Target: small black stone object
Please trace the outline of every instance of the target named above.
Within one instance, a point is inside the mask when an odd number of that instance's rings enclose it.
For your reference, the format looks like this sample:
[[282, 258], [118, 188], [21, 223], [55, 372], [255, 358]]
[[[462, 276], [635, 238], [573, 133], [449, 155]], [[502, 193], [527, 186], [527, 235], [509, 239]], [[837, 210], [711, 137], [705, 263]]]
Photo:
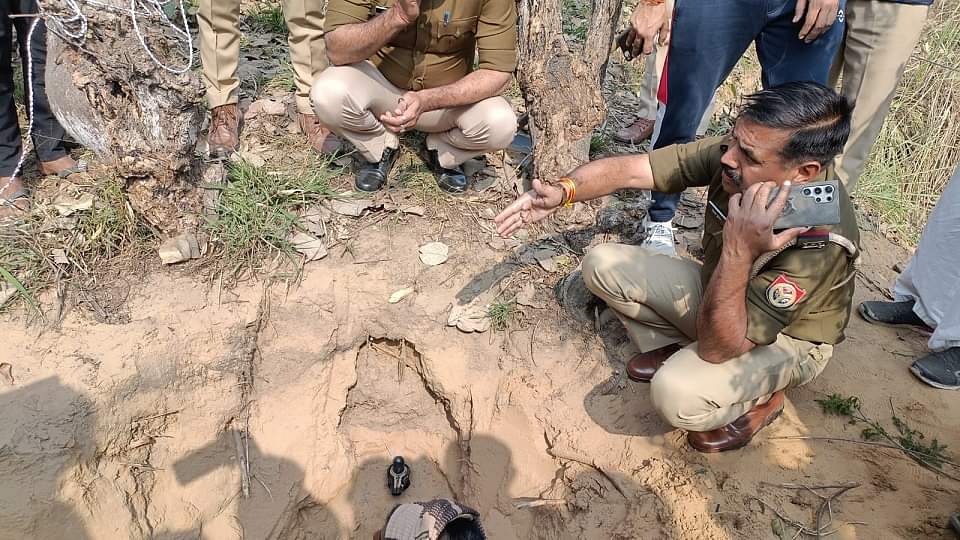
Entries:
[[396, 456], [387, 471], [387, 484], [392, 496], [400, 496], [410, 485], [410, 480], [411, 472], [409, 467], [401, 456]]

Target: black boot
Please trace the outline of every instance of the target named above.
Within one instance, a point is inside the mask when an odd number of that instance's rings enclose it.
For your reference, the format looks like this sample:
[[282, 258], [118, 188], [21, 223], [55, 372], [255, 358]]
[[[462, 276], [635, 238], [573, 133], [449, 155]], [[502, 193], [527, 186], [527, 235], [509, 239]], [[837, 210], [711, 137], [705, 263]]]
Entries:
[[355, 181], [355, 186], [357, 190], [367, 192], [375, 192], [382, 188], [386, 183], [389, 174], [400, 153], [399, 149], [384, 148], [380, 161], [375, 163], [365, 162], [358, 170]]
[[433, 172], [436, 176], [438, 185], [443, 191], [454, 194], [461, 194], [465, 192], [469, 186], [469, 182], [463, 171], [462, 167], [458, 165], [456, 168], [445, 168], [440, 165], [439, 158], [437, 150], [428, 150], [428, 164]]

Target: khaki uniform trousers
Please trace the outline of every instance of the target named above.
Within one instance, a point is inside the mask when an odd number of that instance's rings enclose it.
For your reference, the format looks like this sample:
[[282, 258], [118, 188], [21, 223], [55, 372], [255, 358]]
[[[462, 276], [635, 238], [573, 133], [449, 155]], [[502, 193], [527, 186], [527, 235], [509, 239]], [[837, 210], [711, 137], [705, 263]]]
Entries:
[[[238, 103], [240, 81], [237, 74], [239, 59], [241, 34], [239, 26], [240, 12], [240, 0], [200, 0], [198, 15], [200, 50], [204, 81], [207, 89], [208, 108]], [[328, 65], [323, 38], [324, 10], [324, 0], [284, 0], [282, 8], [288, 29], [288, 44], [295, 76], [297, 109], [300, 113], [313, 114], [309, 97], [311, 83]]]
[[[316, 113], [321, 122], [337, 134], [350, 141], [368, 162], [379, 162], [385, 148], [399, 148], [399, 137], [383, 126], [379, 119], [380, 115], [397, 107], [399, 98], [406, 92], [388, 81], [372, 63], [364, 61], [352, 65], [328, 67], [314, 83], [311, 96]], [[421, 115], [414, 129], [429, 133], [426, 143], [429, 149], [438, 151], [440, 164], [444, 167], [451, 168], [484, 153], [505, 148], [512, 142], [517, 128], [516, 114], [504, 98], [497, 96], [466, 106], [428, 111]]]
[[831, 70], [831, 85], [836, 87], [837, 81], [842, 78], [841, 94], [854, 104], [850, 135], [843, 153], [836, 158], [836, 172], [849, 193], [853, 194], [858, 180], [864, 169], [866, 161], [882, 127], [908, 60], [919, 40], [928, 12], [928, 6], [903, 4], [880, 0], [847, 0], [845, 37]]
[[602, 244], [589, 251], [583, 261], [582, 276], [588, 288], [608, 304], [625, 326], [632, 342], [644, 353], [672, 344], [679, 344], [685, 347], [666, 360], [651, 382], [651, 398], [656, 409], [672, 426], [690, 431], [708, 431], [730, 423], [757, 405], [765, 402], [775, 391], [808, 383], [822, 371], [833, 354], [833, 345], [811, 343], [780, 334], [773, 344], [757, 347], [746, 353], [720, 364], [707, 363], [698, 356], [696, 318], [703, 294], [698, 262], [651, 252], [637, 246]]

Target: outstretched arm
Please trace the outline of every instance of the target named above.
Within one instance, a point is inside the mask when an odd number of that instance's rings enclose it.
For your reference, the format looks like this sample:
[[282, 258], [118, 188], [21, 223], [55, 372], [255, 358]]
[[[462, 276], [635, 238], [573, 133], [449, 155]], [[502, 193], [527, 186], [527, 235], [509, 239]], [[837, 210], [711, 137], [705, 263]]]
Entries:
[[[653, 173], [647, 153], [627, 156], [609, 157], [582, 165], [566, 176], [575, 182], [576, 190], [572, 202], [589, 200], [604, 196], [620, 189], [654, 189]], [[563, 201], [563, 189], [556, 185], [546, 184], [534, 179], [533, 189], [523, 194], [495, 218], [498, 233], [504, 237], [510, 236], [513, 232], [527, 224], [538, 221], [554, 212]]]

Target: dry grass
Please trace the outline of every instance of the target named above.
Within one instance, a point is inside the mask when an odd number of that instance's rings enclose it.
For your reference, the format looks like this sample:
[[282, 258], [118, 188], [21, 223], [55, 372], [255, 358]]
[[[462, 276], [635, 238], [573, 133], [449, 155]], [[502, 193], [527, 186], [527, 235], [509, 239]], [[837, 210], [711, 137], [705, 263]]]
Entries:
[[931, 13], [920, 45], [910, 59], [891, 109], [857, 189], [857, 196], [867, 211], [871, 213], [885, 233], [904, 244], [915, 244], [930, 211], [942, 192], [953, 170], [960, 162], [960, 1], [936, 3]]

